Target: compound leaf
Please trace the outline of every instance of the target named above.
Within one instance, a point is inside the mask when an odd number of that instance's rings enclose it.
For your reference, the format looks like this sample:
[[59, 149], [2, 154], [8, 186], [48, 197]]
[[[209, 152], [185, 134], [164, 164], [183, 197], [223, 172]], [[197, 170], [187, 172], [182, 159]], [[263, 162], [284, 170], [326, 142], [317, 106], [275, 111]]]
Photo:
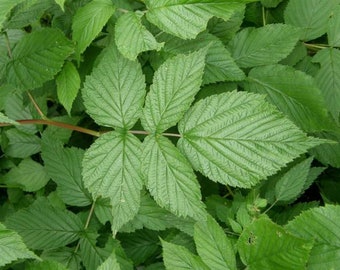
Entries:
[[307, 151], [307, 149], [320, 144], [320, 140], [308, 137], [271, 105], [264, 101], [265, 96], [243, 92], [233, 92], [211, 96], [196, 103], [186, 114], [179, 124], [179, 130], [182, 136], [178, 142], [178, 146], [189, 160], [194, 168], [214, 181], [233, 186], [244, 187], [250, 187], [256, 184], [261, 180], [274, 173], [301, 154]]
[[113, 4], [111, 0], [93, 0], [84, 6], [78, 9], [76, 13], [73, 18], [72, 28], [73, 32], [73, 40], [76, 41], [76, 53], [78, 57], [89, 45], [93, 40], [100, 32], [109, 19], [113, 14], [115, 10], [115, 6]]
[[185, 158], [171, 142], [165, 137], [156, 135], [146, 137], [143, 144], [142, 165], [142, 170], [145, 180], [146, 186], [151, 194], [159, 205], [179, 216], [190, 216], [200, 220], [205, 214], [204, 209], [204, 205], [201, 200], [200, 187], [190, 165]]
[[281, 227], [277, 225], [267, 218], [263, 217], [255, 221], [251, 224], [243, 231], [238, 240], [237, 245], [240, 256], [243, 263], [246, 264], [248, 269], [269, 269], [285, 270], [289, 269], [294, 270], [301, 270], [306, 269], [306, 264], [313, 245], [313, 240], [305, 240], [294, 236], [290, 234]]
[[65, 58], [71, 54], [73, 50], [73, 44], [64, 35], [61, 31], [55, 28], [44, 28], [23, 37], [17, 44], [13, 50], [11, 59], [6, 66], [6, 77], [8, 83], [22, 90], [34, 89], [41, 86], [47, 81], [53, 79], [54, 75], [60, 71], [63, 65]]
[[98, 124], [106, 126], [130, 129], [135, 123], [139, 117], [145, 94], [145, 82], [141, 67], [136, 61], [131, 61], [125, 58], [120, 54], [115, 46], [112, 45], [107, 48], [105, 53], [102, 55], [102, 59], [91, 75], [86, 78], [85, 84], [83, 90], [83, 95], [84, 103], [88, 113]]
[[286, 228], [291, 232], [298, 237], [301, 237], [305, 239], [315, 239], [315, 244], [312, 249], [308, 262], [308, 269], [312, 270], [327, 269], [337, 269], [340, 262], [340, 233], [338, 225], [340, 221], [340, 206], [326, 205], [328, 206], [316, 208], [303, 212], [293, 220], [287, 224]]
[[[164, 43], [158, 43], [154, 37], [146, 28], [141, 22], [141, 18], [142, 14], [139, 14], [135, 12], [128, 12], [120, 17], [116, 23], [115, 34], [115, 38], [117, 46], [120, 52], [126, 57], [131, 60], [135, 60], [139, 53], [150, 50], [155, 50], [159, 51], [163, 47]], [[130, 45], [133, 44], [133, 46]]]
[[274, 64], [283, 59], [293, 50], [299, 38], [299, 31], [295, 28], [291, 26], [282, 24], [270, 24], [259, 28], [246, 28], [238, 33], [229, 44], [229, 47], [236, 62], [239, 66], [244, 68], [265, 65]]
[[172, 58], [163, 63], [155, 73], [153, 83], [146, 98], [142, 119], [142, 125], [147, 131], [160, 133], [172, 126], [174, 126], [182, 117], [193, 101], [196, 94], [199, 90], [202, 82], [202, 78], [204, 67], [206, 51], [205, 49], [186, 55], [179, 55]]
[[328, 118], [328, 112], [321, 92], [318, 87], [317, 87], [313, 78], [300, 71], [298, 71], [291, 67], [280, 65], [269, 65], [271, 66], [258, 67], [251, 70], [249, 74], [248, 81], [245, 85], [245, 90], [261, 94], [266, 94], [268, 101], [275, 105], [300, 127], [309, 132], [331, 127], [330, 121]]
[[72, 105], [78, 93], [80, 87], [81, 81], [79, 74], [76, 68], [72, 63], [73, 62], [67, 62], [64, 66], [62, 70], [58, 75], [56, 78], [57, 90], [57, 92], [58, 98], [60, 102], [65, 108], [69, 115], [71, 114]]
[[321, 64], [321, 67], [317, 73], [315, 79], [325, 99], [327, 107], [334, 117], [335, 120], [338, 120], [340, 109], [339, 105], [340, 103], [340, 78], [338, 75], [340, 72], [340, 50], [331, 48], [327, 48], [319, 51], [313, 58], [313, 62], [317, 62]]
[[0, 255], [1, 253], [0, 260], [0, 267], [4, 266], [18, 259], [36, 259], [38, 258], [32, 251], [28, 250], [21, 237], [14, 231], [12, 231], [8, 229], [1, 223], [0, 224]]
[[98, 139], [91, 146], [86, 152], [83, 161], [83, 173], [85, 185], [95, 198], [100, 196], [110, 198], [114, 218], [111, 222], [114, 235], [122, 225], [132, 219], [138, 211], [140, 203], [140, 195], [143, 183], [139, 170], [140, 166], [141, 142], [133, 135], [128, 133], [122, 134], [115, 132], [110, 132], [103, 135]]
[[308, 41], [317, 38], [324, 34], [327, 30], [328, 22], [330, 16], [335, 7], [337, 0], [322, 1], [316, 0], [296, 0], [294, 1], [289, 1], [284, 13], [284, 18], [286, 23], [298, 27], [302, 29], [301, 34], [301, 40]]
[[191, 39], [196, 38], [197, 34], [205, 30], [208, 20], [214, 16], [226, 20], [230, 19], [234, 12], [243, 8], [245, 2], [253, 2], [252, 0], [246, 1], [231, 1], [233, 2], [222, 0], [168, 0], [145, 0], [148, 10], [146, 15], [148, 20], [165, 32], [179, 37], [183, 39]]
[[7, 219], [5, 223], [7, 227], [18, 232], [22, 237], [27, 246], [33, 249], [47, 249], [61, 247], [71, 243], [79, 238], [79, 234], [83, 229], [83, 225], [79, 218], [72, 212], [55, 208], [49, 203], [47, 199], [41, 197], [32, 204], [28, 208], [17, 211]]
[[226, 270], [230, 269], [236, 270], [236, 262], [235, 258], [234, 249], [230, 241], [226, 236], [222, 228], [218, 224], [212, 217], [208, 216], [207, 220], [200, 222], [196, 223], [194, 233], [194, 238], [196, 245], [197, 251], [201, 258], [210, 268], [218, 270]]
[[182, 246], [170, 243], [162, 240], [161, 243], [162, 243], [163, 251], [163, 258], [166, 269], [173, 270], [195, 269], [206, 270], [211, 269], [205, 265], [202, 261], [201, 258], [196, 255], [192, 254], [188, 249]]

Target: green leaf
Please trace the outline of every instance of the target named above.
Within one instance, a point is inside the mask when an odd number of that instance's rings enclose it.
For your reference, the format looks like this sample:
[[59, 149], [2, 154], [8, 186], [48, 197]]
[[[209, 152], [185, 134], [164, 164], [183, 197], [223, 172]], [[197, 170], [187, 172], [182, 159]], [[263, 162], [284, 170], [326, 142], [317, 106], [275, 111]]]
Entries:
[[31, 251], [29, 251], [19, 235], [14, 231], [12, 231], [8, 229], [1, 223], [0, 224], [0, 255], [1, 253], [0, 260], [0, 267], [4, 266], [18, 259], [38, 259], [38, 257]]
[[326, 205], [328, 206], [315, 208], [307, 211], [302, 212], [299, 216], [289, 223], [286, 228], [296, 236], [306, 239], [315, 239], [315, 244], [311, 252], [308, 262], [308, 269], [311, 270], [337, 269], [340, 262], [340, 233], [338, 224], [340, 224], [340, 206]]
[[201, 200], [200, 187], [190, 165], [183, 155], [178, 150], [166, 137], [155, 135], [157, 136], [150, 136], [146, 137], [143, 143], [142, 166], [142, 172], [144, 176], [146, 186], [155, 200], [160, 206], [165, 208], [177, 215], [185, 217], [190, 216], [199, 220], [205, 216], [204, 205]]
[[114, 252], [96, 269], [99, 270], [120, 270], [122, 269], [119, 264], [117, 260], [115, 252]]
[[80, 264], [81, 260], [79, 253], [75, 253], [74, 251], [74, 247], [60, 247], [62, 248], [54, 249], [50, 249], [46, 250], [41, 254], [41, 258], [45, 260], [56, 261], [64, 265], [68, 269], [73, 270], [77, 270], [81, 268]]
[[203, 263], [201, 259], [201, 258], [196, 255], [193, 254], [184, 247], [164, 241], [160, 241], [162, 242], [163, 252], [163, 258], [166, 269], [170, 270], [195, 269], [206, 270], [211, 269]]
[[337, 5], [333, 10], [331, 16], [331, 17], [329, 20], [327, 33], [328, 37], [328, 43], [330, 46], [339, 47], [340, 47], [340, 5]]
[[313, 58], [313, 62], [317, 62], [321, 64], [321, 69], [316, 73], [315, 79], [325, 99], [327, 107], [334, 117], [334, 119], [338, 121], [339, 114], [340, 110], [340, 78], [338, 75], [340, 72], [340, 50], [331, 48], [327, 48], [319, 51]]
[[146, 98], [143, 114], [141, 121], [143, 126], [147, 131], [152, 132], [160, 133], [172, 126], [174, 126], [181, 118], [194, 100], [194, 97], [200, 88], [204, 67], [206, 51], [205, 49], [186, 55], [179, 55], [168, 60], [164, 63], [161, 66], [155, 73], [153, 83]]
[[235, 258], [234, 249], [230, 241], [226, 236], [222, 228], [218, 224], [212, 217], [208, 216], [207, 220], [202, 222], [196, 223], [195, 227], [194, 236], [195, 244], [196, 242], [197, 251], [203, 261], [212, 269], [216, 270], [220, 269], [223, 270], [232, 269], [236, 270], [236, 262]]
[[44, 167], [40, 163], [36, 162], [29, 158], [21, 161], [18, 166], [11, 169], [4, 177], [4, 183], [10, 187], [11, 186], [17, 187], [17, 186], [21, 187], [24, 191], [31, 192], [36, 191], [40, 189], [46, 185], [49, 180], [49, 178]]
[[21, 123], [16, 122], [16, 121], [9, 118], [1, 112], [0, 113], [0, 123], [3, 123], [15, 125], [19, 125]]
[[297, 0], [293, 1], [289, 1], [284, 13], [284, 18], [286, 23], [297, 27], [302, 28], [301, 34], [301, 38], [303, 41], [307, 41], [315, 39], [323, 35], [327, 31], [328, 21], [331, 14], [335, 7], [337, 0], [322, 1], [316, 0]]
[[5, 21], [8, 14], [11, 10], [14, 7], [19, 3], [23, 1], [24, 0], [2, 0], [0, 3], [0, 29], [2, 29], [3, 24]]
[[79, 234], [83, 229], [83, 225], [78, 217], [70, 211], [62, 210], [52, 207], [46, 198], [39, 198], [31, 205], [28, 208], [17, 211], [7, 219], [5, 223], [7, 227], [16, 231], [21, 235], [28, 247], [35, 249], [47, 249], [61, 247], [71, 243], [79, 239]]
[[44, 29], [37, 31], [23, 37], [18, 43], [13, 50], [11, 60], [7, 63], [6, 70], [6, 74], [7, 82], [20, 89], [23, 90], [33, 89], [42, 86], [44, 82], [53, 79], [54, 75], [61, 70], [65, 58], [71, 54], [73, 50], [71, 42], [67, 39], [61, 31], [57, 29], [45, 28]]
[[115, 7], [111, 0], [93, 0], [84, 6], [78, 9], [76, 13], [73, 18], [72, 28], [73, 32], [73, 40], [77, 43], [76, 48], [76, 53], [78, 57], [90, 44], [93, 40], [100, 32], [109, 19], [115, 11]]
[[239, 32], [229, 44], [229, 47], [236, 62], [239, 66], [244, 68], [265, 65], [274, 64], [283, 59], [293, 50], [299, 38], [299, 31], [295, 28], [291, 26], [282, 24], [270, 24], [259, 28], [247, 28]]
[[145, 85], [144, 76], [140, 64], [135, 61], [131, 61], [125, 58], [120, 54], [115, 46], [112, 45], [107, 48], [105, 53], [102, 55], [102, 59], [91, 75], [87, 77], [83, 91], [83, 95], [84, 103], [89, 114], [98, 124], [106, 126], [124, 128], [129, 129], [135, 124], [139, 117], [145, 94]]
[[111, 222], [113, 233], [114, 235], [122, 225], [132, 219], [138, 211], [140, 203], [140, 194], [143, 184], [139, 169], [141, 161], [141, 142], [133, 135], [128, 133], [122, 134], [115, 132], [110, 132], [103, 135], [98, 139], [91, 146], [86, 152], [83, 161], [83, 170], [84, 184], [96, 199], [99, 196], [111, 198], [112, 210], [114, 218]]
[[[204, 47], [208, 47], [206, 57], [206, 61], [205, 68], [203, 76], [203, 84], [207, 84], [212, 83], [223, 81], [236, 81], [243, 80], [245, 76], [243, 72], [236, 64], [234, 60], [231, 56], [229, 51], [225, 48], [222, 42], [215, 36], [206, 32], [203, 32], [197, 36], [195, 40], [184, 40], [168, 35], [167, 34], [165, 38], [166, 44], [163, 51], [179, 54], [177, 53], [188, 53], [197, 50]], [[159, 38], [162, 39], [162, 36]]]
[[13, 157], [20, 158], [26, 158], [30, 156], [39, 152], [40, 152], [41, 146], [41, 139], [35, 135], [31, 134], [27, 134], [15, 129], [10, 129], [5, 132], [9, 140], [9, 143], [5, 149], [5, 150], [6, 155]]
[[310, 170], [311, 164], [313, 157], [311, 157], [299, 163], [293, 167], [280, 178], [277, 182], [275, 186], [275, 196], [277, 201], [286, 202], [296, 199], [301, 193], [304, 189], [305, 184]]
[[247, 269], [256, 269], [295, 270], [306, 269], [306, 264], [313, 245], [313, 240], [305, 240], [291, 235], [280, 226], [269, 220], [269, 218], [263, 217], [255, 221], [243, 231], [238, 240], [237, 245], [242, 262], [247, 265]]
[[[128, 12], [121, 16], [118, 20], [116, 24], [115, 31], [115, 40], [118, 48], [121, 53], [126, 57], [131, 60], [135, 60], [140, 53], [145, 51], [154, 50], [158, 51], [163, 47], [164, 43], [158, 43], [154, 37], [146, 28], [141, 21], [141, 17], [144, 15], [134, 12]], [[133, 46], [130, 45], [133, 44]]]
[[261, 0], [261, 4], [265, 7], [270, 8], [274, 8], [278, 6], [278, 4], [282, 2], [284, 0]]
[[230, 92], [211, 96], [196, 103], [187, 113], [179, 124], [179, 130], [182, 136], [178, 142], [178, 146], [191, 163], [193, 167], [214, 181], [233, 186], [244, 187], [250, 187], [256, 184], [261, 180], [274, 173], [308, 149], [321, 143], [318, 139], [309, 138], [273, 107], [264, 100], [264, 96], [242, 92]]
[[64, 5], [66, 0], [55, 0], [55, 2], [59, 5], [63, 12], [64, 10], [65, 12]]
[[331, 128], [331, 124], [328, 118], [328, 112], [322, 95], [313, 78], [300, 71], [298, 71], [291, 67], [279, 65], [272, 65], [268, 66], [254, 68], [250, 71], [247, 83], [245, 85], [245, 90], [261, 94], [266, 94], [266, 99], [271, 103], [275, 105], [283, 112], [294, 122], [303, 129], [310, 132], [327, 128]]
[[185, 0], [145, 0], [148, 11], [146, 15], [148, 20], [163, 31], [179, 37], [183, 39], [192, 39], [196, 37], [198, 33], [204, 31], [210, 18], [214, 16], [226, 20], [230, 19], [234, 12], [243, 8], [245, 2], [253, 2], [252, 0], [246, 1], [233, 2], [221, 0], [193, 0], [189, 1]]
[[46, 261], [30, 263], [25, 266], [25, 269], [28, 270], [67, 270], [67, 268], [60, 263], [50, 260], [52, 261]]
[[72, 105], [78, 93], [78, 91], [80, 87], [81, 82], [80, 77], [76, 68], [73, 64], [72, 62], [66, 62], [66, 63], [61, 71], [56, 78], [57, 90], [58, 98], [60, 102], [65, 108], [69, 115], [71, 114]]
[[62, 143], [56, 140], [52, 137], [47, 137], [44, 133], [43, 139], [41, 156], [44, 162], [48, 174], [57, 185], [57, 192], [64, 203], [74, 206], [86, 206], [91, 204], [92, 200], [87, 190], [85, 189], [81, 173], [81, 167], [84, 154], [84, 150], [76, 148], [63, 148]]

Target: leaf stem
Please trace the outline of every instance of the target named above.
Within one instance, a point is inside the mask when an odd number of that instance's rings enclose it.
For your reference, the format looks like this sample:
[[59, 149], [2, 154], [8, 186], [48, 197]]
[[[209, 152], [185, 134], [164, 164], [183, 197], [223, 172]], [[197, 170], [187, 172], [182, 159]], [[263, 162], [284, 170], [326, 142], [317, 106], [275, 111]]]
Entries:
[[328, 45], [320, 44], [312, 44], [304, 43], [305, 46], [310, 49], [315, 50], [325, 49], [325, 48], [329, 47]]
[[262, 14], [263, 26], [267, 25], [266, 24], [266, 10], [264, 6], [262, 6]]
[[275, 202], [274, 200], [274, 203], [267, 208], [262, 214], [264, 215], [265, 214], [275, 206], [278, 201], [277, 199]]
[[36, 110], [41, 117], [41, 118], [46, 120], [48, 119], [42, 111], [39, 106], [30, 92], [31, 91], [27, 91], [27, 93], [29, 97], [29, 98], [33, 104]]
[[9, 38], [7, 33], [5, 30], [4, 34], [7, 48], [9, 58], [13, 59], [12, 58], [13, 56], [12, 54], [12, 50], [11, 50]]
[[163, 136], [174, 137], [182, 138], [180, 137], [182, 137], [181, 134], [171, 133], [162, 133]]

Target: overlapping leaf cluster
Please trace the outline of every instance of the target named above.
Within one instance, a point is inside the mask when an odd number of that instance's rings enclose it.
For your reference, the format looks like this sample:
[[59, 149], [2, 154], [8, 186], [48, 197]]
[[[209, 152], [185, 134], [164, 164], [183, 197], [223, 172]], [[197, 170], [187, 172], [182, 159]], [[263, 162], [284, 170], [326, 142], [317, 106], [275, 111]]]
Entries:
[[[308, 269], [335, 269], [339, 264], [340, 237], [338, 197], [339, 185], [336, 178], [340, 165], [339, 128], [340, 80], [340, 1], [296, 0], [156, 0], [134, 1], [102, 0], [15, 0], [3, 0], [0, 4], [0, 99], [1, 149], [3, 153], [0, 163], [0, 267], [22, 267], [29, 269], [131, 269], [138, 267], [145, 269]], [[317, 188], [317, 197], [308, 197]]]

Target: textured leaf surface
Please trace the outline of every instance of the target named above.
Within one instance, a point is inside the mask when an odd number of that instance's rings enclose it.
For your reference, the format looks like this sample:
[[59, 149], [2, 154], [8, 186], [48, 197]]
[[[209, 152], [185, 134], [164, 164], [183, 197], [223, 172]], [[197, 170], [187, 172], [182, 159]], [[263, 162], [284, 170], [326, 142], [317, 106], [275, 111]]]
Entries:
[[214, 181], [233, 186], [249, 187], [277, 171], [309, 148], [321, 144], [317, 139], [309, 138], [303, 133], [290, 121], [284, 117], [269, 104], [264, 101], [264, 96], [242, 92], [231, 92], [209, 97], [198, 102], [189, 110], [179, 124], [179, 130], [182, 136], [178, 143], [179, 147], [192, 164], [194, 168]]
[[55, 0], [55, 1], [60, 7], [64, 12], [64, 5], [66, 0]]
[[267, 100], [278, 107], [283, 112], [294, 122], [306, 131], [311, 131], [320, 130], [324, 128], [330, 127], [330, 120], [328, 120], [328, 112], [322, 94], [316, 85], [313, 78], [304, 73], [287, 66], [275, 65], [269, 65], [271, 66], [258, 67], [251, 70], [248, 78], [248, 82], [245, 86], [246, 90], [257, 93], [267, 95]]
[[230, 241], [226, 236], [223, 230], [213, 218], [209, 216], [206, 221], [197, 223], [195, 226], [194, 237], [195, 242], [198, 253], [203, 261], [212, 269], [217, 270], [221, 269], [222, 270], [232, 269], [236, 270], [236, 262], [235, 258], [234, 249]]
[[289, 269], [294, 270], [306, 269], [306, 264], [313, 245], [313, 241], [301, 239], [290, 234], [267, 218], [260, 218], [254, 222], [243, 231], [237, 243], [238, 249], [242, 262], [247, 265], [248, 269], [269, 269], [285, 270]]
[[35, 135], [31, 134], [27, 134], [22, 132], [15, 129], [11, 129], [5, 132], [9, 140], [9, 143], [5, 150], [5, 153], [9, 156], [19, 158], [26, 158], [30, 156], [39, 152], [41, 148], [41, 139]]
[[6, 123], [14, 125], [19, 125], [19, 123], [14, 120], [11, 119], [5, 115], [1, 112], [0, 113], [0, 123]]
[[305, 41], [311, 40], [321, 36], [327, 31], [327, 27], [329, 18], [336, 4], [336, 0], [323, 1], [317, 0], [296, 0], [294, 1], [289, 1], [289, 2], [285, 10], [284, 17], [286, 23], [292, 25], [302, 28], [301, 39]]
[[204, 49], [186, 56], [184, 55], [179, 55], [168, 60], [164, 63], [161, 66], [155, 73], [153, 83], [146, 98], [144, 110], [143, 109], [142, 125], [147, 131], [160, 133], [172, 126], [173, 126], [181, 119], [185, 112], [190, 106], [194, 99], [195, 94], [199, 91], [202, 80], [206, 52]]
[[302, 192], [306, 182], [310, 169], [313, 158], [311, 157], [299, 163], [293, 167], [280, 178], [276, 184], [275, 189], [275, 196], [278, 201], [290, 201], [296, 199]]
[[201, 200], [200, 187], [190, 165], [185, 158], [171, 142], [165, 137], [156, 135], [146, 137], [143, 144], [142, 165], [142, 170], [145, 180], [146, 186], [158, 204], [163, 207], [180, 216], [190, 216], [200, 220], [204, 215], [204, 206]]
[[58, 75], [56, 79], [57, 86], [57, 90], [58, 98], [61, 104], [64, 106], [70, 116], [73, 102], [75, 99], [77, 95], [80, 85], [81, 82], [80, 77], [76, 68], [72, 63], [73, 62], [67, 62], [64, 66], [62, 70]]
[[60, 263], [50, 260], [52, 261], [48, 261], [36, 262], [30, 263], [25, 265], [25, 270], [67, 270], [67, 268], [63, 265]]
[[303, 212], [285, 227], [295, 235], [307, 239], [315, 239], [315, 244], [311, 252], [308, 263], [308, 269], [312, 270], [327, 269], [337, 269], [340, 262], [340, 232], [339, 228], [340, 220], [340, 206], [327, 205], [329, 206], [316, 208]]
[[[141, 14], [136, 13], [132, 12], [128, 12], [120, 17], [116, 23], [115, 34], [115, 38], [117, 46], [119, 50], [123, 55], [131, 60], [135, 60], [139, 53], [150, 50], [159, 50], [163, 47], [164, 43], [158, 43], [154, 37], [144, 26], [141, 21]], [[133, 44], [133, 46], [130, 45]]]
[[178, 54], [179, 53], [188, 53], [197, 50], [204, 47], [208, 47], [206, 58], [205, 68], [203, 76], [203, 84], [207, 84], [212, 83], [223, 81], [234, 81], [243, 80], [245, 76], [243, 72], [236, 64], [229, 51], [225, 48], [223, 43], [215, 36], [206, 32], [202, 32], [204, 33], [199, 34], [196, 39], [192, 40], [183, 40], [169, 35], [168, 34], [164, 40], [166, 43], [164, 50], [165, 51]]
[[29, 158], [21, 161], [19, 165], [8, 172], [4, 177], [4, 181], [8, 186], [21, 187], [25, 191], [31, 192], [36, 191], [40, 189], [46, 185], [49, 180], [49, 178], [44, 167], [40, 163], [36, 162]]
[[192, 254], [189, 250], [182, 246], [181, 246], [164, 241], [162, 241], [163, 253], [163, 258], [166, 269], [173, 270], [195, 269], [206, 270], [211, 269], [205, 265], [202, 261], [201, 258], [196, 255]]
[[113, 14], [115, 10], [115, 6], [113, 4], [111, 0], [93, 0], [84, 6], [78, 9], [76, 13], [73, 18], [72, 28], [73, 32], [73, 39], [77, 44], [76, 48], [76, 52], [78, 56], [88, 47], [93, 40], [100, 32], [109, 19]]
[[2, 0], [0, 3], [0, 28], [2, 28], [2, 25], [3, 23], [6, 19], [7, 14], [9, 13], [11, 9], [19, 3], [23, 1], [24, 0]]
[[19, 235], [15, 232], [8, 229], [2, 224], [0, 222], [0, 255], [1, 253], [0, 260], [0, 267], [10, 263], [15, 260], [20, 259], [36, 259], [37, 257], [33, 252], [29, 251]]
[[116, 258], [116, 254], [114, 252], [96, 269], [99, 270], [120, 270], [122, 269], [119, 264]]
[[340, 4], [333, 9], [331, 17], [328, 24], [328, 28], [327, 32], [328, 38], [328, 43], [331, 47], [332, 46], [340, 47]]
[[65, 204], [76, 206], [86, 206], [91, 204], [92, 200], [90, 195], [84, 186], [81, 171], [81, 165], [84, 154], [84, 150], [76, 148], [63, 148], [62, 144], [50, 137], [43, 135], [42, 151], [41, 155], [45, 165], [48, 174], [57, 185], [57, 190], [58, 194]]
[[284, 0], [261, 0], [261, 4], [264, 6], [268, 8], [272, 8], [277, 7], [279, 3], [283, 1]]
[[6, 77], [8, 83], [22, 90], [26, 90], [36, 88], [42, 86], [44, 82], [52, 79], [55, 74], [61, 70], [65, 58], [71, 54], [73, 50], [72, 44], [64, 35], [60, 30], [48, 28], [44, 28], [44, 29], [37, 31], [23, 37], [18, 43], [13, 50], [11, 60], [7, 63], [6, 70]]
[[84, 103], [88, 113], [98, 124], [112, 127], [131, 128], [139, 118], [142, 105], [145, 93], [145, 87], [144, 76], [140, 64], [134, 61], [130, 61], [122, 56], [114, 45], [112, 45], [106, 49], [99, 64], [94, 70], [91, 75], [87, 77], [83, 91], [83, 95]]
[[143, 184], [139, 169], [140, 167], [141, 142], [134, 136], [130, 134], [120, 134], [116, 132], [111, 132], [103, 135], [87, 150], [83, 162], [83, 173], [85, 185], [96, 199], [99, 196], [111, 198], [112, 210], [114, 218], [111, 223], [114, 234], [125, 223], [133, 218], [138, 211], [140, 203], [140, 194]]
[[299, 31], [295, 28], [291, 26], [282, 24], [271, 24], [258, 28], [247, 28], [239, 32], [229, 44], [232, 55], [238, 65], [243, 68], [265, 65], [274, 64], [283, 59], [293, 50], [299, 38]]
[[313, 59], [313, 62], [317, 62], [321, 64], [321, 68], [317, 73], [315, 79], [324, 97], [329, 110], [332, 114], [336, 120], [338, 120], [340, 109], [340, 76], [337, 74], [340, 74], [340, 50], [336, 49], [328, 48], [330, 49], [325, 49], [318, 52]]
[[166, 32], [184, 39], [190, 39], [195, 38], [197, 34], [205, 30], [208, 20], [214, 16], [218, 17], [225, 20], [229, 19], [235, 11], [243, 8], [245, 2], [253, 2], [251, 1], [245, 1], [233, 2], [222, 0], [145, 0], [148, 10], [147, 15], [147, 19], [161, 29]]
[[27, 246], [33, 249], [44, 249], [61, 247], [73, 242], [79, 238], [79, 233], [83, 230], [83, 225], [78, 217], [72, 212], [55, 208], [51, 206], [47, 199], [43, 198], [40, 198], [27, 208], [20, 210], [15, 213], [8, 218], [5, 223], [7, 227], [18, 232], [22, 237]]

